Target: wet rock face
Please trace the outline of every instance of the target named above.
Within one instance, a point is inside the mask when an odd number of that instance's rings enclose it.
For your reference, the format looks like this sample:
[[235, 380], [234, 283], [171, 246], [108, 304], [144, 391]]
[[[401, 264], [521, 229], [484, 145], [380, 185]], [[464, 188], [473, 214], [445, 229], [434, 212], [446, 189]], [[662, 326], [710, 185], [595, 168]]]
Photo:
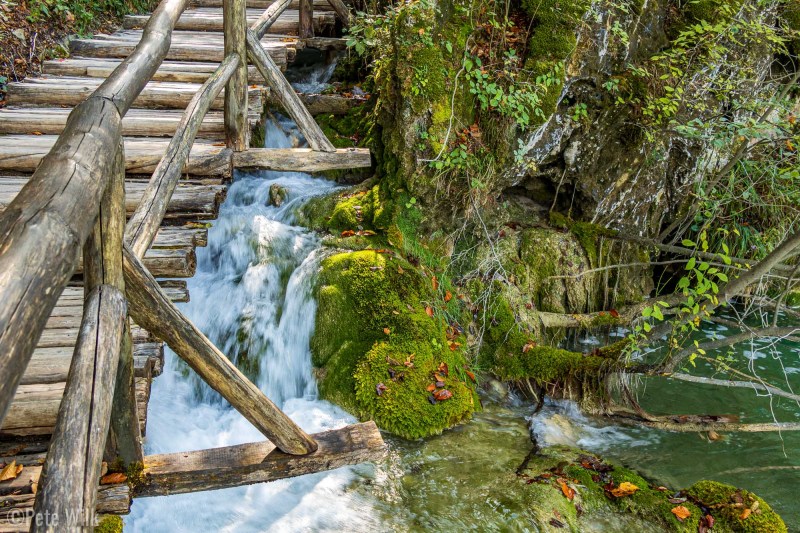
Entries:
[[[587, 11], [578, 32], [576, 48], [566, 64], [566, 77], [557, 108], [547, 121], [529, 136], [525, 166], [521, 171], [511, 172], [503, 183], [504, 190], [523, 194], [574, 219], [599, 224], [632, 235], [653, 236], [675, 217], [677, 208], [692, 190], [695, 180], [699, 177], [698, 164], [704, 154], [699, 145], [693, 145], [675, 135], [666, 127], [648, 139], [644, 133], [643, 118], [635, 105], [616, 103], [617, 96], [605, 86], [611, 80], [625, 79], [630, 76], [629, 65], [641, 66], [655, 53], [669, 46], [667, 34], [675, 8], [665, 0], [645, 0], [628, 13], [611, 13], [597, 1]], [[716, 69], [713, 65], [696, 74], [698, 82], [686, 90], [689, 98], [704, 99]], [[755, 68], [766, 59], [753, 52], [746, 68]], [[629, 37], [628, 43], [615, 34], [615, 23], [623, 28]], [[741, 68], [720, 64], [721, 69]]]

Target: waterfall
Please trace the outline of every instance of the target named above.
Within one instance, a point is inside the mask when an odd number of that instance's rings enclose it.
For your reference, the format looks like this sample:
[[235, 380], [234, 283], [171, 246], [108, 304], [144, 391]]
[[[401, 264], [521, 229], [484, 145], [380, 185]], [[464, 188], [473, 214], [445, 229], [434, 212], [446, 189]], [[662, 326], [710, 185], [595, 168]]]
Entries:
[[[188, 282], [192, 301], [180, 306], [183, 312], [285, 412], [308, 433], [335, 429], [357, 421], [333, 404], [318, 399], [308, 343], [313, 332], [316, 304], [312, 294], [313, 280], [324, 253], [318, 235], [294, 224], [294, 212], [311, 197], [335, 191], [336, 183], [300, 173], [261, 172], [253, 174], [236, 173], [218, 217], [209, 231], [208, 247], [199, 249], [197, 275]], [[347, 488], [361, 477], [371, 475], [372, 467], [365, 465], [264, 484], [200, 493], [137, 499], [124, 523], [128, 532], [277, 531], [373, 530], [380, 524], [363, 496]], [[145, 449], [147, 454], [187, 451], [264, 440], [262, 435], [203, 382], [172, 352], [166, 349], [164, 373], [153, 382]], [[266, 147], [291, 147], [300, 136], [292, 122], [277, 119], [267, 123]], [[275, 183], [289, 192], [280, 208], [269, 204], [269, 189]]]

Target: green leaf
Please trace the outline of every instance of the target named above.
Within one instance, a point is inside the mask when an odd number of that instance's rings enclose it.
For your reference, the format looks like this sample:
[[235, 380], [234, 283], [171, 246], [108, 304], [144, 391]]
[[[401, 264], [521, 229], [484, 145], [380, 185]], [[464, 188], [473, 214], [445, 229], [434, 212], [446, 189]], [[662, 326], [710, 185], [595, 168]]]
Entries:
[[696, 264], [696, 258], [692, 257], [687, 263], [686, 267], [684, 268], [687, 270], [693, 270]]
[[688, 239], [685, 239], [682, 241], [682, 245], [686, 247], [692, 247], [696, 246], [696, 243], [693, 241]]

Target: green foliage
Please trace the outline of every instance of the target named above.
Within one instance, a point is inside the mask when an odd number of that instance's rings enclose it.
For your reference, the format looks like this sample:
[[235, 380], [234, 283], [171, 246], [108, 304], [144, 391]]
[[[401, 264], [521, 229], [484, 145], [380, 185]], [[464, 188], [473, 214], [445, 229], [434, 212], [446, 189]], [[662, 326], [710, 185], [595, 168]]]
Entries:
[[[319, 305], [315, 333], [311, 343], [314, 365], [320, 368], [319, 389], [322, 396], [341, 405], [363, 419], [373, 419], [382, 428], [406, 438], [418, 438], [436, 434], [467, 418], [478, 406], [472, 382], [464, 373], [467, 363], [462, 349], [451, 350], [445, 332], [446, 324], [438, 313], [430, 317], [425, 309], [435, 300], [430, 283], [406, 260], [369, 250], [339, 254], [323, 260], [318, 289]], [[450, 399], [432, 404], [426, 387], [434, 381], [434, 374], [442, 362], [450, 369], [444, 386], [454, 395]], [[379, 383], [387, 387], [378, 393]]]
[[131, 13], [142, 13], [151, 10], [158, 2], [154, 0], [39, 0], [29, 3], [30, 11], [29, 20], [35, 23], [51, 17], [74, 19], [75, 28], [82, 34], [91, 29], [96, 23], [98, 17], [103, 15], [118, 17]]

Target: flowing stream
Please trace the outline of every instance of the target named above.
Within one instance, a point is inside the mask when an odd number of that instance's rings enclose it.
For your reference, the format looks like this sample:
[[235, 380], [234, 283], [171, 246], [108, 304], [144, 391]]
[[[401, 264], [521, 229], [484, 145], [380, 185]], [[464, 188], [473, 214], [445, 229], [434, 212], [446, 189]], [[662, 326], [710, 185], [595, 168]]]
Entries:
[[[378, 465], [362, 465], [276, 482], [216, 491], [136, 500], [125, 522], [126, 531], [144, 532], [379, 531], [465, 530], [520, 531], [532, 529], [523, 500], [508, 493], [507, 477], [521, 462], [530, 448], [531, 431], [541, 444], [571, 444], [602, 453], [678, 488], [703, 478], [713, 478], [750, 488], [774, 504], [790, 525], [800, 523], [800, 507], [793, 496], [800, 476], [800, 439], [794, 434], [728, 435], [716, 443], [696, 435], [607, 426], [583, 417], [571, 403], [551, 403], [535, 417], [532, 407], [508, 395], [501, 401], [488, 401], [472, 422], [425, 441], [409, 442], [386, 437], [391, 453]], [[341, 427], [356, 421], [350, 414], [318, 398], [309, 348], [317, 308], [311, 292], [318, 265], [326, 252], [316, 234], [294, 224], [294, 213], [307, 199], [336, 190], [336, 183], [298, 173], [263, 172], [251, 174], [237, 173], [204, 248], [198, 249], [198, 274], [188, 282], [192, 300], [180, 308], [291, 418], [310, 433]], [[164, 373], [153, 382], [146, 448], [148, 454], [195, 450], [263, 440], [263, 436], [167, 349]], [[655, 412], [742, 413], [754, 411], [768, 422], [774, 412], [782, 421], [797, 421], [800, 407], [789, 402], [770, 402], [750, 391], [722, 391], [652, 379], [642, 389], [642, 404]], [[776, 354], [797, 361], [796, 346], [784, 343], [749, 350], [754, 365], [767, 374], [781, 371]], [[267, 147], [291, 147], [301, 138], [292, 123], [282, 119], [267, 122]], [[301, 73], [303, 83], [323, 84], [331, 68]], [[281, 207], [269, 205], [270, 187], [277, 184], [289, 192]], [[611, 523], [597, 530], [618, 531]], [[800, 368], [788, 368], [795, 380]]]

